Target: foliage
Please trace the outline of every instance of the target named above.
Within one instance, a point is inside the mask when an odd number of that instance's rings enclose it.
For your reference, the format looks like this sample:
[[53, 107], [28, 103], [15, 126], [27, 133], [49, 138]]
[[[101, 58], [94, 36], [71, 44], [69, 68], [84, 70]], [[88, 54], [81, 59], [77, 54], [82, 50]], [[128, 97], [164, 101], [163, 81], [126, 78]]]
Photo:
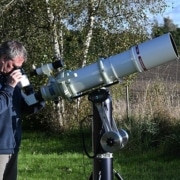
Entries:
[[[32, 63], [38, 67], [42, 64], [53, 62], [56, 57], [57, 46], [55, 49], [56, 42], [59, 46], [60, 56], [66, 64], [64, 68], [73, 69], [81, 68], [81, 66], [92, 63], [101, 57], [106, 57], [126, 50], [131, 46], [145, 40], [148, 36], [146, 27], [151, 24], [147, 16], [147, 12], [154, 14], [162, 12], [166, 7], [165, 1], [161, 0], [156, 2], [147, 1], [129, 2], [120, 0], [116, 1], [95, 1], [91, 0], [81, 1], [67, 0], [69, 1], [59, 0], [53, 0], [49, 1], [39, 0], [25, 0], [15, 1], [17, 0], [8, 1], [2, 0], [0, 3], [1, 14], [0, 15], [0, 30], [1, 42], [10, 39], [16, 39], [24, 43], [28, 51], [29, 59], [24, 68], [28, 74], [32, 68]], [[82, 112], [83, 116], [87, 113], [81, 106], [78, 110], [76, 104], [70, 105], [66, 101], [62, 111], [57, 114], [62, 113], [64, 121], [72, 118], [72, 120], [76, 119], [79, 115], [78, 113]], [[34, 116], [27, 117], [27, 120], [33, 121], [42, 119], [45, 121], [49, 117], [56, 122], [57, 106], [52, 109], [53, 103], [47, 102], [44, 114], [38, 114], [39, 117], [34, 118]], [[47, 83], [47, 76], [41, 76], [39, 77], [29, 77], [36, 91], [38, 91], [40, 86]], [[71, 107], [71, 114], [65, 114], [69, 111], [68, 107]], [[49, 119], [45, 126], [49, 124]], [[54, 41], [56, 37], [58, 41]], [[57, 75], [56, 71], [53, 75]], [[62, 100], [60, 100], [61, 105]]]
[[178, 98], [179, 90], [179, 83], [171, 85], [170, 83], [158, 80], [150, 81], [145, 81], [137, 80], [137, 86], [135, 86], [135, 82], [132, 83], [129, 89], [129, 99], [130, 105], [129, 110], [130, 112], [128, 117], [126, 111], [126, 105], [125, 98], [121, 96], [121, 100], [114, 99], [114, 114], [119, 127], [127, 129], [130, 139], [130, 144], [131, 144], [129, 148], [142, 150], [146, 150], [153, 147], [164, 150], [164, 154], [172, 155], [174, 154], [179, 155], [178, 151], [180, 147], [179, 144], [179, 125], [180, 121], [179, 116], [179, 96]]
[[152, 28], [152, 37], [157, 37], [163, 34], [170, 32], [172, 35], [174, 40], [177, 47], [178, 52], [180, 52], [180, 28], [176, 25], [174, 24], [172, 19], [168, 18], [164, 18], [164, 23], [161, 25], [157, 23], [159, 22], [156, 22]]

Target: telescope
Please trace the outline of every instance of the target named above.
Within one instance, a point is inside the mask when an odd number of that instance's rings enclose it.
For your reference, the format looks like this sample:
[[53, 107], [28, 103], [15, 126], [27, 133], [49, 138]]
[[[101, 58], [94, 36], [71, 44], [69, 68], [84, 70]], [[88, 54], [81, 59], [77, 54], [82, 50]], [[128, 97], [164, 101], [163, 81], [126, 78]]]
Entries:
[[[64, 70], [60, 71], [56, 77], [50, 77], [47, 85], [41, 86], [39, 92], [34, 95], [34, 97], [29, 97], [34, 99], [32, 102], [30, 99], [29, 103], [33, 103], [34, 100], [42, 99], [46, 101], [56, 99], [57, 97], [61, 97], [70, 101], [83, 95], [97, 88], [106, 86], [110, 86], [119, 81], [123, 77], [131, 74], [136, 72], [140, 72], [146, 71], [152, 68], [160, 65], [178, 59], [178, 54], [175, 43], [171, 34], [169, 33], [163, 35], [132, 47], [129, 50], [119, 54], [111, 56], [105, 59], [100, 59], [95, 63], [73, 71], [69, 70]], [[34, 70], [33, 73], [38, 75], [43, 74], [49, 74], [49, 71], [52, 71], [53, 67], [50, 63], [46, 65], [42, 65], [41, 67]], [[55, 69], [59, 68], [56, 65]], [[59, 63], [59, 64], [61, 68], [61, 63]]]
[[[55, 101], [59, 96], [70, 101], [79, 97], [89, 94], [88, 98], [93, 104], [93, 120], [94, 118], [93, 127], [93, 150], [96, 154], [94, 161], [94, 169], [90, 179], [94, 179], [112, 180], [113, 169], [112, 162], [112, 153], [124, 147], [127, 143], [128, 139], [128, 135], [125, 130], [117, 128], [115, 122], [112, 117], [112, 102], [109, 93], [104, 88], [112, 85], [120, 81], [120, 79], [131, 74], [138, 72], [140, 73], [148, 70], [152, 68], [178, 59], [178, 54], [175, 43], [171, 34], [167, 33], [163, 35], [147, 41], [143, 43], [133, 46], [128, 50], [122, 53], [111, 56], [107, 58], [101, 58], [94, 63], [78, 69], [76, 70], [69, 70], [61, 69], [55, 77], [51, 76], [51, 72], [62, 67], [62, 63], [59, 61], [43, 65], [40, 67], [33, 70], [32, 75], [39, 75], [44, 74], [49, 77], [47, 84], [40, 87], [39, 91], [35, 93], [31, 91], [31, 88], [23, 87], [24, 91], [23, 96], [28, 105], [32, 105], [40, 101], [47, 101], [51, 100]], [[117, 173], [116, 173], [119, 179], [123, 179]], [[101, 144], [101, 148], [99, 150], [99, 144]]]

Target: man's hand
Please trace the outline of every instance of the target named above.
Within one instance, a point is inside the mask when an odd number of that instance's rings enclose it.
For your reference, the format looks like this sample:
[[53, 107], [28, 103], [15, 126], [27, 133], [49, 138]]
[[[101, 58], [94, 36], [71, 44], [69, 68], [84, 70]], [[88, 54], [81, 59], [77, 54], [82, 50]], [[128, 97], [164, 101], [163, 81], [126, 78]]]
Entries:
[[7, 81], [7, 85], [14, 87], [19, 83], [22, 77], [22, 73], [21, 73], [20, 69], [16, 69], [18, 70], [15, 70], [8, 76]]

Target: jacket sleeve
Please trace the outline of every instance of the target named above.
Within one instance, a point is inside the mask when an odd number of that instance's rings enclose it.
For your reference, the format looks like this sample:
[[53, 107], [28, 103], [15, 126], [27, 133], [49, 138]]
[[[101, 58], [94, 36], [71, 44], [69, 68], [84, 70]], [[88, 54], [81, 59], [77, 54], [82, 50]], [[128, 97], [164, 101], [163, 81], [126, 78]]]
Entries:
[[2, 113], [9, 108], [9, 106], [13, 105], [12, 104], [12, 100], [14, 89], [13, 87], [6, 85], [7, 86], [3, 86], [0, 90], [0, 113]]

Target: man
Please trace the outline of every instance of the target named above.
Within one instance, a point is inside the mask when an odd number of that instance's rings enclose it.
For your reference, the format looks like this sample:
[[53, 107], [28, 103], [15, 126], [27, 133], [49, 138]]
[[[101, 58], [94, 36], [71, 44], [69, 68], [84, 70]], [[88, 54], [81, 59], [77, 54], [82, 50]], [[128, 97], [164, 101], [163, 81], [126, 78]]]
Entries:
[[19, 148], [21, 141], [21, 120], [20, 118], [22, 113], [33, 113], [35, 109], [39, 109], [42, 107], [40, 103], [36, 103], [36, 104], [32, 106], [28, 106], [25, 102], [21, 93], [21, 90], [18, 84], [21, 80], [22, 76], [20, 69], [17, 69], [22, 67], [23, 63], [27, 61], [27, 52], [24, 46], [20, 42], [16, 41], [5, 41], [0, 47], [0, 180], [17, 180], [17, 161]]

